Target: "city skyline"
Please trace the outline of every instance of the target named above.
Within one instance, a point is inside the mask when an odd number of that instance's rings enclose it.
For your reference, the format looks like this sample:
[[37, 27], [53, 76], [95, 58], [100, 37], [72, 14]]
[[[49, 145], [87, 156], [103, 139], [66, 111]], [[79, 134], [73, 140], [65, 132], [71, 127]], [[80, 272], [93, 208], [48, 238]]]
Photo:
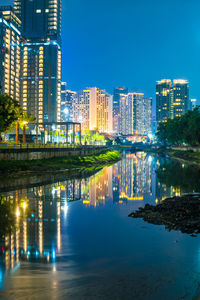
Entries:
[[[198, 90], [198, 79], [200, 58], [198, 56], [198, 50], [200, 41], [197, 29], [198, 23], [197, 5], [191, 3], [176, 1], [173, 5], [173, 13], [171, 9], [172, 0], [165, 8], [165, 15], [162, 14], [163, 4], [156, 1], [151, 2], [151, 6], [146, 0], [139, 3], [126, 1], [121, 8], [119, 1], [110, 1], [107, 4], [103, 1], [97, 1], [94, 3], [88, 0], [83, 3], [79, 1], [74, 2], [70, 0], [62, 2], [62, 10], [64, 17], [62, 20], [63, 27], [62, 31], [63, 49], [63, 76], [62, 80], [68, 82], [68, 88], [72, 90], [80, 90], [88, 86], [97, 86], [101, 89], [106, 89], [110, 94], [115, 86], [126, 86], [136, 92], [141, 92], [150, 97], [153, 96], [153, 102], [155, 107], [155, 82], [163, 78], [182, 78], [190, 81], [190, 90], [191, 98], [200, 98], [200, 93]], [[142, 17], [147, 18], [148, 24], [148, 30], [145, 24], [139, 21], [140, 26], [135, 26]], [[178, 14], [171, 23], [165, 22], [171, 15]], [[106, 48], [99, 42], [99, 36], [104, 38], [106, 44]], [[108, 27], [99, 23], [103, 16], [103, 18]], [[157, 37], [164, 31], [165, 33], [162, 40]], [[5, 4], [12, 4], [12, 0], [4, 0]], [[120, 41], [120, 37], [126, 41], [126, 46]], [[81, 14], [85, 14], [86, 18], [80, 18]], [[180, 44], [184, 45], [180, 52]], [[90, 28], [91, 22], [93, 22], [92, 28]], [[162, 60], [162, 70], [160, 63]]]

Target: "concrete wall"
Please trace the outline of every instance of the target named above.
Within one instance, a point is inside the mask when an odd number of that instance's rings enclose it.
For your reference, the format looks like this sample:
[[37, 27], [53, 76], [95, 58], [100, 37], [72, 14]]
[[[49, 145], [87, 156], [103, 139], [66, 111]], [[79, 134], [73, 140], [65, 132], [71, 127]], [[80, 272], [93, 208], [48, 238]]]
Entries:
[[107, 150], [107, 146], [80, 146], [82, 147], [70, 148], [52, 148], [44, 149], [46, 148], [36, 149], [5, 149], [0, 149], [0, 160], [29, 160], [46, 159], [58, 157], [78, 156], [83, 155], [83, 156], [90, 155], [98, 154], [102, 152], [103, 151]]

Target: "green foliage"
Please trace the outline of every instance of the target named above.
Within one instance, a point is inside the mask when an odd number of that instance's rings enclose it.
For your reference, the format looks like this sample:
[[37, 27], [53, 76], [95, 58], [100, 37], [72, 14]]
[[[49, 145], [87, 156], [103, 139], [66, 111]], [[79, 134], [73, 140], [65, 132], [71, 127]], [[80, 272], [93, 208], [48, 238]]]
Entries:
[[0, 199], [0, 239], [4, 238], [5, 235], [11, 232], [14, 227], [15, 221], [14, 210], [14, 206], [12, 203], [8, 198], [1, 196]]
[[89, 130], [84, 132], [83, 131], [83, 136], [82, 138], [84, 143], [87, 142], [88, 144], [93, 143], [91, 144], [100, 143], [98, 142], [102, 143], [106, 141], [106, 140], [105, 136], [99, 133], [100, 132], [96, 132], [90, 131]]
[[60, 157], [56, 158], [39, 160], [25, 161], [1, 161], [0, 168], [0, 172], [4, 173], [14, 171], [12, 172], [22, 171], [26, 171], [30, 170], [34, 172], [39, 172], [42, 170], [67, 170], [75, 168], [88, 167], [102, 165], [106, 165], [114, 161], [120, 160], [121, 154], [117, 151], [108, 151], [101, 154], [85, 156], [80, 156]]
[[22, 111], [20, 106], [17, 101], [16, 101], [9, 97], [10, 96], [0, 94], [0, 132], [6, 132], [8, 129], [12, 124], [12, 123], [17, 121]]
[[198, 107], [191, 111], [187, 112], [186, 114], [181, 117], [177, 117], [173, 119], [168, 119], [166, 123], [161, 123], [158, 128], [157, 135], [159, 141], [165, 144], [168, 144], [173, 145], [185, 143], [191, 145], [199, 145], [200, 143], [200, 107]]
[[23, 128], [25, 122], [27, 124], [34, 121], [36, 119], [31, 115], [24, 111], [18, 102], [7, 95], [0, 94], [0, 133], [4, 132], [4, 138], [5, 136], [5, 132], [14, 130], [16, 126], [16, 122], [18, 121], [21, 128]]

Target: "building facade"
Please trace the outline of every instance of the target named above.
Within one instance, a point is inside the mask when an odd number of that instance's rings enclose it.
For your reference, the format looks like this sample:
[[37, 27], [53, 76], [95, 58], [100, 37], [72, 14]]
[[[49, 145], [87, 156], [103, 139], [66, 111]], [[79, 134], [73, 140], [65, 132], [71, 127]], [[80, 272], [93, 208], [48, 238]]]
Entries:
[[20, 20], [11, 6], [0, 6], [0, 50], [1, 48], [0, 55], [0, 91], [8, 95], [12, 98], [20, 102], [20, 66], [21, 58], [20, 54], [21, 48], [21, 32], [20, 30], [21, 26], [21, 22]]
[[95, 87], [91, 87], [84, 90], [79, 91], [78, 93], [73, 96], [73, 122], [82, 122], [82, 128], [84, 131], [91, 130], [95, 130], [103, 133], [112, 132], [112, 96], [105, 91], [99, 89]]
[[23, 36], [27, 39], [44, 39], [44, 40], [48, 39], [56, 41], [60, 44], [61, 40], [61, 0], [33, 0], [29, 1], [25, 0], [14, 0], [14, 8], [17, 14], [20, 18], [22, 22], [21, 28]]
[[119, 120], [120, 114], [120, 103], [121, 95], [127, 95], [128, 93], [128, 88], [124, 87], [116, 87], [118, 88], [114, 88], [113, 95], [113, 132], [118, 133], [119, 131], [119, 124], [120, 118]]
[[41, 123], [46, 122], [59, 122], [61, 119], [61, 1], [53, 0], [35, 0], [31, 1], [21, 0], [14, 0], [14, 7], [17, 15], [22, 20], [21, 29], [22, 33], [25, 40], [22, 45], [21, 56], [22, 61], [21, 78], [21, 102], [23, 109], [30, 113], [35, 117], [37, 122]]
[[172, 117], [179, 117], [185, 114], [189, 109], [189, 88], [188, 81], [181, 79], [175, 79], [173, 82], [173, 113]]
[[166, 122], [168, 118], [170, 118], [172, 115], [172, 105], [173, 99], [172, 97], [173, 95], [171, 87], [172, 87], [172, 83], [171, 80], [167, 79], [163, 79], [163, 80], [157, 82], [156, 89], [156, 111], [157, 123], [159, 123]]
[[168, 118], [172, 119], [176, 117], [179, 117], [183, 115], [190, 109], [189, 98], [189, 88], [188, 81], [181, 79], [177, 79], [173, 80], [173, 87], [170, 79], [164, 79], [158, 82], [157, 81], [156, 90], [156, 112], [157, 124], [161, 123], [166, 122]]
[[142, 93], [129, 93], [126, 95], [121, 95], [120, 98], [120, 106], [119, 129], [119, 133], [123, 135], [140, 135], [144, 136], [149, 134], [152, 133], [152, 98], [144, 98], [144, 94]]
[[61, 87], [61, 121], [66, 122], [64, 121], [71, 122], [73, 121], [73, 97], [76, 93], [75, 91], [67, 90], [67, 84], [66, 82], [62, 82]]

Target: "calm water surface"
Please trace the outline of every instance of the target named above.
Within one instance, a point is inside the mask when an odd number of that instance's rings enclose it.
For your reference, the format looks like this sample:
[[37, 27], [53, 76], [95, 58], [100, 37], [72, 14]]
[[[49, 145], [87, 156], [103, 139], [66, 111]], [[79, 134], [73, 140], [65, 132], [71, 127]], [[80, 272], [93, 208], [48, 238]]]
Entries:
[[[54, 184], [19, 190], [4, 194], [14, 207], [17, 215], [16, 228], [11, 234], [7, 234], [1, 245], [0, 268], [0, 299], [138, 299], [150, 300], [189, 299], [194, 299], [199, 292], [200, 274], [200, 242], [199, 237], [195, 238], [175, 231], [167, 232], [163, 226], [150, 225], [139, 219], [128, 218], [128, 214], [147, 203], [157, 204], [169, 196], [178, 195], [188, 192], [200, 192], [197, 171], [183, 165], [179, 165], [149, 156], [143, 153], [129, 154], [114, 166], [108, 167], [87, 179], [74, 179]], [[188, 179], [187, 184], [183, 180], [189, 177], [193, 179]]]

